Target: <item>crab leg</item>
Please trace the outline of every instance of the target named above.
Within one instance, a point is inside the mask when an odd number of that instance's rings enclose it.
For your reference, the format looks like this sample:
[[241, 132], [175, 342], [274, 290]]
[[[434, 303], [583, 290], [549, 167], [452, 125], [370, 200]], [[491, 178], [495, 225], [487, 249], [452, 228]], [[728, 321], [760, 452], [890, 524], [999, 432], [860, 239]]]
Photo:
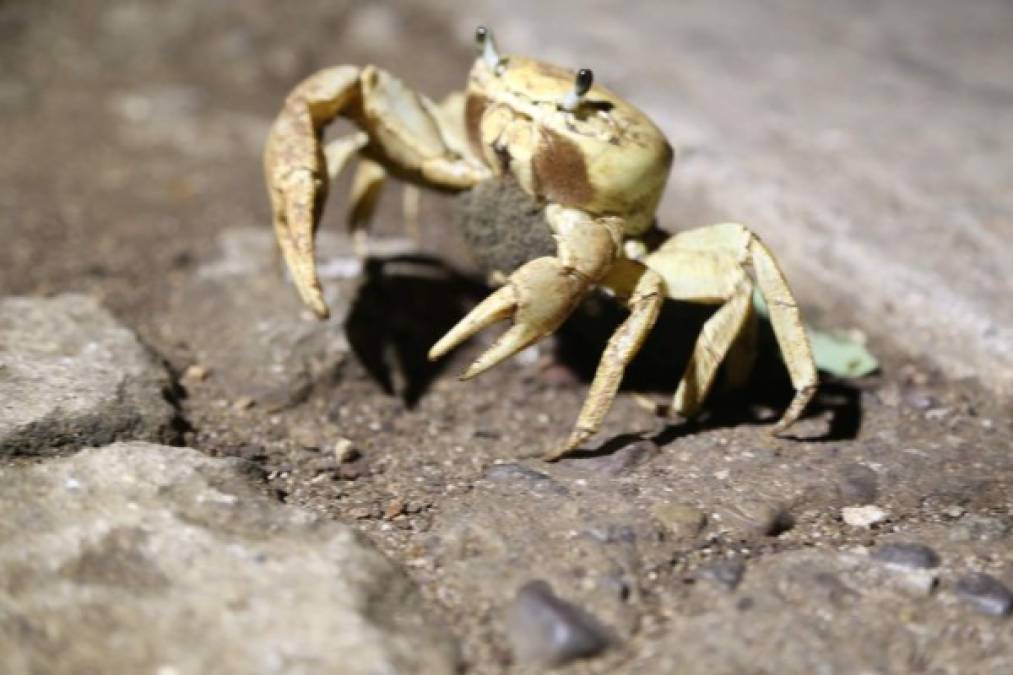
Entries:
[[[327, 160], [319, 142], [324, 128], [338, 116], [347, 117], [367, 134], [369, 143], [361, 150], [410, 181], [452, 189], [467, 189], [490, 174], [487, 168], [471, 159], [461, 156], [449, 146], [432, 111], [435, 105], [384, 71], [373, 67], [336, 66], [321, 71], [299, 84], [288, 97], [270, 132], [264, 155], [265, 170], [277, 239], [303, 301], [320, 317], [327, 317], [328, 310], [322, 295], [314, 261], [314, 236], [327, 189]], [[331, 166], [336, 173], [347, 161], [356, 140], [333, 148]]]
[[723, 305], [705, 324], [673, 400], [673, 408], [688, 417], [696, 412], [712, 386], [718, 367], [725, 358], [736, 339], [749, 324], [753, 283], [743, 266], [752, 265], [758, 286], [769, 304], [772, 326], [797, 394], [772, 432], [779, 433], [799, 418], [816, 389], [817, 373], [796, 303], [784, 277], [766, 246], [746, 227], [734, 223], [725, 223], [680, 233], [645, 258], [645, 263], [664, 278], [668, 296], [674, 299]]
[[611, 337], [603, 353], [596, 373], [573, 431], [564, 444], [545, 456], [546, 460], [551, 461], [575, 448], [598, 431], [614, 399], [626, 368], [636, 355], [656, 321], [664, 299], [664, 286], [661, 276], [641, 263], [627, 259], [620, 259], [600, 283], [611, 289], [620, 297], [625, 298], [631, 313]]
[[531, 260], [511, 274], [506, 283], [477, 306], [434, 345], [429, 354], [431, 360], [437, 359], [481, 330], [499, 321], [512, 317], [513, 325], [498, 340], [470, 366], [461, 379], [467, 379], [476, 376], [552, 332], [567, 318], [592, 285], [598, 282], [609, 270], [613, 264], [620, 246], [622, 227], [620, 219], [612, 217], [595, 218], [585, 212], [550, 204], [546, 209], [546, 217], [557, 241], [557, 256]]

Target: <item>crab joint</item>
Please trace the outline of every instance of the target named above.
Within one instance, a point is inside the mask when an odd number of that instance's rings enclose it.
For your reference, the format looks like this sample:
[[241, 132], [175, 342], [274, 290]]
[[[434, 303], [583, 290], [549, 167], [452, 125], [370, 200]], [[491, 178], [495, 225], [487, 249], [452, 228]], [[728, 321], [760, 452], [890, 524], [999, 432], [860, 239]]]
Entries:
[[577, 71], [575, 79], [574, 89], [567, 93], [560, 105], [561, 109], [571, 112], [577, 108], [593, 84], [593, 74], [591, 70], [585, 68]]
[[488, 67], [498, 74], [501, 70], [504, 59], [500, 55], [495, 42], [492, 31], [484, 26], [478, 26], [475, 36], [477, 47], [483, 59], [486, 63]]

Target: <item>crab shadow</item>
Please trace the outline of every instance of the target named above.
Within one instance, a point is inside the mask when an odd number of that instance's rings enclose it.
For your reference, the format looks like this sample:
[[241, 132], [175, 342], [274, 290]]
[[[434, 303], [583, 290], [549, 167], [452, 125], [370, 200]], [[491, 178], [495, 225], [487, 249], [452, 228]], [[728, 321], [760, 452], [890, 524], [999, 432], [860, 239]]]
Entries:
[[387, 258], [370, 258], [366, 262], [362, 281], [345, 322], [346, 335], [353, 352], [365, 369], [389, 395], [397, 395], [409, 408], [414, 407], [431, 384], [447, 365], [445, 360], [433, 362], [426, 358], [429, 348], [489, 291], [485, 285], [457, 272], [434, 257], [423, 255], [401, 255]]
[[[737, 426], [745, 424], [771, 425], [791, 401], [795, 393], [769, 321], [761, 318], [756, 322], [755, 359], [747, 379], [735, 386], [730, 386], [723, 366], [719, 371], [713, 388], [700, 414], [695, 418], [667, 426], [651, 439], [661, 446], [699, 430]], [[620, 390], [656, 395], [658, 400], [669, 401], [682, 376], [702, 327], [717, 307], [666, 300], [658, 320], [637, 356], [627, 369]], [[587, 382], [592, 378], [604, 344], [627, 315], [617, 303], [597, 295], [589, 299], [559, 330], [555, 358]], [[802, 418], [828, 416], [828, 422], [823, 432], [815, 436], [795, 436], [788, 430], [782, 437], [796, 440], [817, 441], [851, 440], [857, 436], [862, 422], [861, 389], [821, 372], [820, 388]], [[615, 450], [615, 444], [607, 440], [595, 453]]]
[[[432, 362], [426, 357], [430, 347], [491, 291], [487, 285], [450, 267], [435, 256], [403, 255], [368, 259], [363, 278], [344, 325], [352, 350], [366, 370], [388, 394], [399, 396], [407, 407], [414, 407], [435, 379], [445, 370], [447, 360]], [[700, 417], [667, 426], [652, 439], [661, 446], [696, 430], [752, 424], [771, 424], [795, 394], [768, 321], [759, 320], [755, 364], [745, 385], [732, 388], [725, 385], [722, 371]], [[657, 323], [625, 375], [621, 389], [670, 397], [681, 377], [704, 322], [711, 316], [715, 308], [667, 300]], [[625, 309], [599, 293], [587, 299], [555, 333], [553, 361], [573, 373], [582, 383], [591, 381], [607, 340], [626, 317]], [[852, 439], [858, 435], [862, 418], [860, 390], [844, 382], [824, 377], [819, 392], [807, 409], [806, 417], [830, 414], [826, 433], [803, 440], [826, 441]], [[624, 444], [612, 438], [591, 454], [609, 453]]]

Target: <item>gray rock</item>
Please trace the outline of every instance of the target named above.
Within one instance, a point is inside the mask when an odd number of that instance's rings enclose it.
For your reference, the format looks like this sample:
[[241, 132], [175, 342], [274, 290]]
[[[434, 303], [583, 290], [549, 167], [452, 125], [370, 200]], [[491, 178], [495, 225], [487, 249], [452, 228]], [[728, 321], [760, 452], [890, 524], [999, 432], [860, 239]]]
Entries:
[[516, 463], [508, 463], [506, 464], [496, 464], [490, 467], [484, 474], [484, 478], [496, 483], [511, 484], [522, 484], [530, 489], [541, 492], [548, 492], [558, 495], [565, 495], [569, 493], [566, 487], [546, 474]]
[[549, 666], [557, 666], [579, 658], [591, 657], [605, 650], [612, 640], [608, 630], [595, 618], [580, 608], [556, 596], [545, 581], [532, 581], [522, 587], [508, 610], [507, 625], [509, 639], [516, 659], [523, 664]]
[[741, 581], [746, 569], [745, 562], [739, 558], [730, 558], [713, 562], [703, 566], [697, 572], [698, 577], [715, 583], [730, 591], [735, 590]]
[[723, 529], [735, 536], [746, 538], [761, 536], [775, 536], [788, 530], [793, 526], [793, 520], [784, 505], [773, 500], [761, 498], [744, 498], [718, 509], [719, 521]]
[[878, 497], [878, 479], [876, 473], [870, 467], [860, 464], [852, 463], [841, 467], [838, 487], [843, 505], [848, 506], [859, 506], [873, 503]]
[[940, 562], [938, 554], [928, 546], [914, 543], [888, 543], [878, 547], [870, 556], [875, 560], [889, 564], [912, 568], [930, 569], [938, 566]]
[[12, 297], [0, 300], [0, 454], [40, 454], [127, 439], [173, 442], [179, 437], [174, 427], [175, 410], [166, 398], [172, 383], [166, 370], [129, 329], [121, 325], [94, 299], [82, 295], [70, 294], [49, 298]]
[[1002, 518], [975, 514], [971, 514], [963, 517], [952, 526], [949, 535], [950, 541], [966, 541], [989, 542], [1005, 538], [1012, 529], [1009, 520]]
[[[278, 410], [302, 402], [316, 383], [335, 380], [350, 348], [343, 328], [360, 281], [361, 267], [348, 238], [322, 232], [318, 239], [318, 265], [332, 318], [324, 322], [308, 317], [293, 287], [283, 279], [272, 231], [265, 229], [228, 229], [219, 236], [220, 258], [198, 269], [174, 297], [168, 323], [176, 339], [189, 345], [197, 361], [211, 370], [215, 382], [233, 399], [248, 397], [269, 410]], [[401, 240], [371, 242], [372, 249], [377, 255], [408, 251], [409, 245]]]
[[963, 577], [957, 582], [955, 589], [956, 595], [983, 614], [1001, 617], [1008, 616], [1013, 610], [1013, 592], [997, 579], [985, 573], [973, 573]]
[[439, 618], [428, 612], [412, 583], [371, 545], [349, 528], [266, 498], [250, 478], [256, 470], [246, 461], [211, 459], [191, 449], [122, 442], [31, 467], [0, 468], [0, 602], [0, 671], [55, 673], [311, 673], [455, 672], [457, 647]]
[[652, 506], [651, 511], [652, 516], [660, 523], [665, 526], [666, 530], [677, 540], [684, 539], [692, 539], [698, 535], [706, 523], [706, 515], [694, 506], [687, 504], [672, 502], [665, 502]]

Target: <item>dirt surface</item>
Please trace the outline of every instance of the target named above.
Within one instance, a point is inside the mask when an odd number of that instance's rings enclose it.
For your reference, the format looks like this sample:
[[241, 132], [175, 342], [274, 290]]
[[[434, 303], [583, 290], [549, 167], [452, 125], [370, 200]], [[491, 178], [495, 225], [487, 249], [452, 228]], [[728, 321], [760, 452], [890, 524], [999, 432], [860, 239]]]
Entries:
[[[241, 456], [263, 465], [277, 498], [356, 525], [411, 574], [431, 603], [444, 611], [472, 672], [499, 672], [512, 667], [505, 609], [524, 582], [540, 578], [605, 621], [620, 639], [603, 657], [572, 666], [573, 672], [633, 672], [633, 666], [665, 670], [662, 644], [687, 621], [720, 605], [701, 575], [714, 562], [732, 558], [763, 571], [783, 554], [813, 550], [831, 555], [901, 539], [930, 545], [942, 555], [942, 596], [951, 598], [961, 575], [979, 571], [1013, 583], [1009, 530], [1013, 490], [1011, 403], [972, 379], [946, 378], [927, 355], [911, 354], [879, 329], [876, 316], [859, 315], [846, 294], [800, 293], [807, 315], [823, 325], [862, 329], [883, 365], [881, 373], [852, 383], [829, 380], [791, 438], [772, 438], [767, 428], [790, 395], [772, 350], [745, 395], [719, 397], [700, 420], [690, 423], [661, 419], [626, 390], [588, 451], [551, 466], [536, 458], [567, 433], [586, 392], [586, 374], [614, 316], [590, 308], [563, 330], [561, 337], [466, 384], [453, 378], [489, 339], [480, 338], [435, 369], [421, 366], [425, 346], [483, 293], [480, 273], [454, 223], [453, 201], [431, 194], [423, 202], [421, 247], [439, 262], [443, 281], [409, 286], [403, 276], [370, 286], [368, 322], [394, 327], [405, 345], [387, 391], [372, 364], [351, 352], [339, 370], [273, 410], [199, 358], [197, 330], [178, 320], [196, 272], [220, 257], [219, 236], [226, 230], [270, 228], [259, 158], [267, 128], [287, 90], [303, 76], [332, 63], [377, 63], [436, 96], [461, 84], [472, 57], [469, 35], [454, 17], [415, 4], [375, 7], [375, 3], [305, 1], [284, 8], [271, 2], [51, 2], [0, 2], [0, 121], [5, 145], [0, 167], [0, 295], [85, 292], [97, 298], [167, 362], [181, 385], [186, 444], [214, 456]], [[905, 620], [916, 625], [964, 621], [973, 628], [959, 635], [933, 632], [947, 652], [912, 646], [912, 663], [981, 666], [1009, 646], [1010, 623], [923, 597]], [[672, 351], [670, 373], [649, 365], [631, 382], [660, 401], [673, 388], [690, 343], [660, 344], [657, 337], [642, 363], [657, 364], [659, 352]], [[845, 524], [841, 508], [865, 504], [882, 508], [886, 518], [869, 529]], [[393, 189], [374, 228], [379, 238], [403, 234]], [[321, 228], [340, 230], [342, 200], [333, 198]], [[683, 329], [679, 307], [673, 307], [664, 336]], [[194, 316], [215, 310], [195, 299]]]

